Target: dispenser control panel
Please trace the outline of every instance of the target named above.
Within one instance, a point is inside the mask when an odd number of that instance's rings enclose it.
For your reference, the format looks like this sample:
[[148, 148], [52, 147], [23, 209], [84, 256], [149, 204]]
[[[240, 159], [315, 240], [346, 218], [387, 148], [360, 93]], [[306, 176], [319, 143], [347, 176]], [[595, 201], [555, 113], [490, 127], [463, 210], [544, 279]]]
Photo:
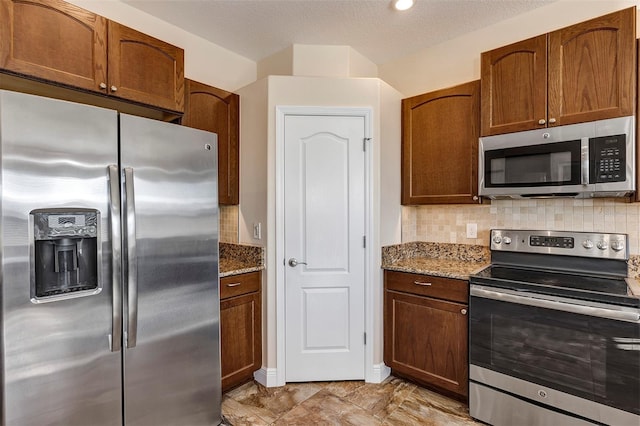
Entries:
[[65, 236], [72, 237], [97, 237], [97, 212], [67, 213], [64, 214], [43, 212], [34, 214], [34, 231], [36, 240], [50, 240]]

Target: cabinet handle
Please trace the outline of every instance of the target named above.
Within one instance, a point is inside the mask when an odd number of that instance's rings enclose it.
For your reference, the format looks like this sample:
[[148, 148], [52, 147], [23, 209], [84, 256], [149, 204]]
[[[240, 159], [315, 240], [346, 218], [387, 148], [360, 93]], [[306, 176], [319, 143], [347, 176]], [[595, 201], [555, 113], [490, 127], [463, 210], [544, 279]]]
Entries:
[[466, 315], [467, 313], [467, 309], [461, 309], [461, 311], [460, 311], [462, 315]]
[[111, 91], [114, 92], [116, 92], [118, 90], [116, 86], [112, 85], [111, 87]]
[[230, 287], [236, 287], [241, 285], [241, 283], [230, 283], [232, 284], [228, 284], [225, 286]]
[[99, 88], [102, 89], [106, 89], [107, 87], [106, 83], [102, 82], [99, 84]]
[[429, 282], [425, 282], [415, 281], [414, 282], [415, 285], [426, 286], [430, 286], [433, 284]]
[[540, 119], [538, 122], [538, 124], [542, 125], [546, 124], [546, 120], [544, 119]]
[[552, 124], [556, 123], [556, 119], [554, 118], [550, 118], [549, 121], [550, 124]]

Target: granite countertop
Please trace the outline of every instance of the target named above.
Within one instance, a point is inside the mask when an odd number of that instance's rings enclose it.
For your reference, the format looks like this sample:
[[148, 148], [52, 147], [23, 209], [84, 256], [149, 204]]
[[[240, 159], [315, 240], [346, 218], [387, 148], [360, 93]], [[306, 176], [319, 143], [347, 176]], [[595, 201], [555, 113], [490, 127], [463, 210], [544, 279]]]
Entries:
[[395, 271], [424, 274], [449, 278], [468, 280], [470, 275], [489, 265], [490, 261], [490, 252], [488, 247], [476, 245], [422, 242], [412, 242], [382, 247], [382, 268]]
[[219, 243], [220, 256], [219, 261], [219, 277], [223, 277], [258, 271], [264, 269], [264, 248], [260, 246], [247, 245], [243, 244], [225, 243]]

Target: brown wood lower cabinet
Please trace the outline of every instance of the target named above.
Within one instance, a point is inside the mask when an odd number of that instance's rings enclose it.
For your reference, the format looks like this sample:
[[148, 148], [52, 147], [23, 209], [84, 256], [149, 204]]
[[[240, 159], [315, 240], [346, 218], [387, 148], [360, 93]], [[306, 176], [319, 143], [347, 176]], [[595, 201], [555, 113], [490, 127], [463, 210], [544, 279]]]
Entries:
[[465, 400], [468, 395], [468, 281], [391, 271], [385, 271], [384, 318], [384, 360], [394, 373], [430, 387], [434, 387]]
[[253, 373], [261, 367], [262, 357], [261, 320], [262, 316], [261, 307], [261, 272], [248, 273], [220, 278], [220, 331], [222, 392], [226, 391], [253, 378]]

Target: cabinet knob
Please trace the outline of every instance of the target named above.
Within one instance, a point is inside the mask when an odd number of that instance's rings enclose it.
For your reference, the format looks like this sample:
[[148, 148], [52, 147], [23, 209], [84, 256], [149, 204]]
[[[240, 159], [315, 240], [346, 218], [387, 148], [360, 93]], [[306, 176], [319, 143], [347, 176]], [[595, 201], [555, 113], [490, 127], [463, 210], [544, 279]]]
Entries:
[[110, 89], [111, 89], [112, 92], [116, 92], [118, 90], [116, 86], [112, 85]]
[[461, 311], [460, 311], [462, 315], [466, 315], [467, 313], [467, 309], [461, 309]]
[[546, 120], [544, 119], [540, 119], [538, 122], [538, 124], [542, 125], [546, 124]]
[[552, 124], [556, 123], [556, 119], [554, 118], [550, 118], [549, 121], [550, 124]]
[[479, 197], [474, 195], [472, 198], [473, 201], [478, 201], [479, 199]]
[[102, 89], [106, 89], [107, 87], [106, 83], [102, 82], [99, 84], [99, 88]]

